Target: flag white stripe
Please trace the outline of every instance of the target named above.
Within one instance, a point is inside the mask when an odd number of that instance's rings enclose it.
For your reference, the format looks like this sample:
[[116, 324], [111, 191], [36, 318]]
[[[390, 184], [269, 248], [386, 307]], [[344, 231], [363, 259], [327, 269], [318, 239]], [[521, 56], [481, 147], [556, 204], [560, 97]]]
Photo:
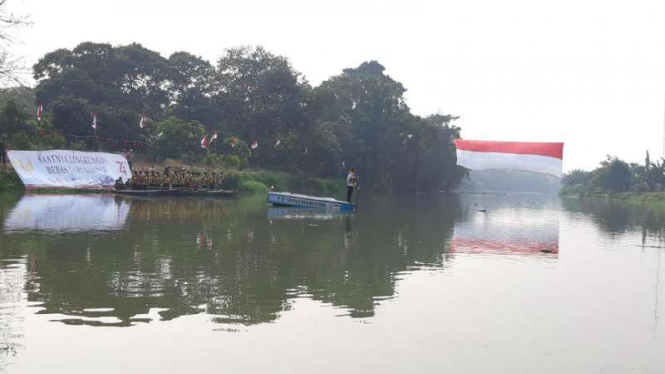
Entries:
[[457, 164], [471, 170], [484, 170], [497, 169], [527, 171], [552, 175], [557, 177], [561, 177], [562, 169], [562, 160], [557, 158], [538, 155], [489, 152], [481, 152], [461, 150], [457, 149]]

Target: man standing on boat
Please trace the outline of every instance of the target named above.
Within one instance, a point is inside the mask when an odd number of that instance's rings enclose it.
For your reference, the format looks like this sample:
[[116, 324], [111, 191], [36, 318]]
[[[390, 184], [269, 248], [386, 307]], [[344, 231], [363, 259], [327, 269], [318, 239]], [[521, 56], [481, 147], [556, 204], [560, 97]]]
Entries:
[[351, 167], [353, 168], [350, 168], [349, 173], [347, 176], [347, 200], [350, 204], [351, 202], [352, 196], [354, 188], [355, 187], [357, 186], [357, 176], [355, 168]]

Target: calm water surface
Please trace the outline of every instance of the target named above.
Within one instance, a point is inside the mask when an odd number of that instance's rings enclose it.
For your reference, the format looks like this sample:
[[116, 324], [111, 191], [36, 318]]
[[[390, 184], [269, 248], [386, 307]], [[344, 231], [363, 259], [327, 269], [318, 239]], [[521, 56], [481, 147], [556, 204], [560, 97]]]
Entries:
[[167, 199], [134, 199], [97, 195], [0, 196], [0, 371], [11, 373], [188, 373], [665, 373], [665, 321], [659, 320], [665, 306], [664, 208], [595, 201], [563, 200], [545, 195], [435, 194], [412, 197], [363, 196], [359, 213], [346, 215], [268, 207], [262, 197], [233, 200]]

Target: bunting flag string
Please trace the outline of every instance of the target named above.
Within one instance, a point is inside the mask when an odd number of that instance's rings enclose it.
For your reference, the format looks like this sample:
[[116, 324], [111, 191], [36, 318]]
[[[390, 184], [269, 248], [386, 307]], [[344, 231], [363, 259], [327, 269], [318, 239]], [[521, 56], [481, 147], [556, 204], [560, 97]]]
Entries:
[[31, 131], [41, 137], [50, 137], [57, 138], [59, 135], [66, 139], [71, 139], [75, 141], [92, 139], [96, 138], [99, 142], [111, 143], [115, 145], [116, 147], [123, 143], [125, 147], [129, 146], [140, 147], [154, 147], [154, 145], [149, 143], [144, 142], [139, 140], [119, 140], [101, 136], [89, 135], [78, 135], [62, 133], [45, 129], [36, 129]]
[[[143, 147], [149, 148], [147, 147], [161, 148], [157, 145], [139, 140], [120, 140], [98, 135], [79, 135], [63, 133], [46, 129], [32, 129], [31, 132], [42, 138], [49, 137], [57, 138], [59, 136], [63, 137], [65, 140], [77, 142], [80, 140], [88, 140], [95, 139], [96, 141], [111, 145], [117, 148], [122, 144], [125, 148], [130, 147], [140, 148]], [[200, 143], [202, 148], [208, 148], [209, 145], [218, 138], [218, 134], [216, 133], [209, 137], [205, 136], [201, 139]], [[233, 138], [229, 143], [230, 147], [235, 147], [239, 143], [239, 138]], [[254, 149], [258, 148], [258, 140], [254, 140], [250, 143], [249, 148]], [[282, 142], [277, 139], [276, 146], [277, 146]], [[158, 137], [164, 134], [159, 133]], [[305, 149], [305, 154], [307, 154], [307, 149]]]

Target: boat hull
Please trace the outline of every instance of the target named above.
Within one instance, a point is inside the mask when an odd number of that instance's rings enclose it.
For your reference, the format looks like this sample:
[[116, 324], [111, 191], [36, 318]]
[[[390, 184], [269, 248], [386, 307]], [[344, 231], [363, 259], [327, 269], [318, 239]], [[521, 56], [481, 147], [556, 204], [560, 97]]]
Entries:
[[355, 204], [328, 198], [304, 195], [282, 192], [270, 192], [268, 195], [268, 202], [278, 206], [286, 206], [300, 208], [311, 208], [335, 211], [351, 212], [355, 210]]

